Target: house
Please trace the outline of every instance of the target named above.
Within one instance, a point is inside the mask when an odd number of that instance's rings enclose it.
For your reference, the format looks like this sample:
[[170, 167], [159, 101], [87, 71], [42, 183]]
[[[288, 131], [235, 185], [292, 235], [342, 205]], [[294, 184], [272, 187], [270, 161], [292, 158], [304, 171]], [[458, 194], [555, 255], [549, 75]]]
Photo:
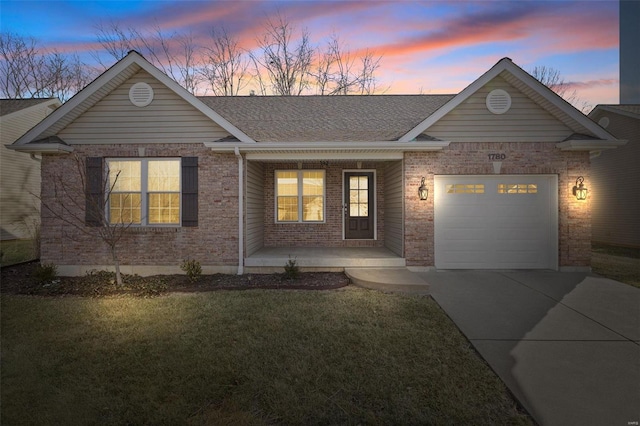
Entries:
[[620, 139], [628, 140], [627, 146], [611, 151], [604, 151], [591, 159], [591, 185], [593, 190], [592, 213], [592, 242], [621, 246], [640, 248], [640, 203], [636, 197], [629, 195], [640, 193], [640, 167], [638, 163], [640, 156], [640, 104], [627, 104], [625, 105], [597, 105], [588, 116], [598, 123], [610, 133]]
[[[0, 153], [0, 241], [32, 238], [33, 227], [40, 221], [40, 206], [37, 197], [40, 193], [40, 159], [26, 154], [1, 148]], [[59, 99], [0, 99], [0, 143], [5, 146], [12, 143], [61, 105]]]
[[[124, 271], [142, 274], [178, 272], [181, 259], [198, 259], [205, 272], [241, 273], [282, 269], [290, 255], [302, 268], [335, 270], [349, 266], [405, 266], [416, 269], [450, 269], [461, 268], [582, 270], [589, 269], [591, 237], [590, 198], [579, 201], [572, 190], [580, 179], [590, 188], [589, 154], [623, 144], [505, 57], [457, 95], [305, 97], [194, 97], [134, 51], [130, 53], [11, 146], [15, 151], [42, 154], [43, 203], [59, 198], [68, 209], [86, 213], [89, 226], [93, 224], [89, 201], [102, 197], [100, 184], [88, 188], [86, 200], [63, 199], [52, 183], [58, 175], [70, 183], [81, 177], [73, 161], [74, 156], [86, 160], [87, 181], [96, 182], [109, 170], [120, 172], [107, 208], [110, 220], [135, 222], [121, 242], [120, 256]], [[84, 235], [43, 210], [42, 261], [57, 263], [60, 274], [77, 274], [111, 265], [110, 251], [98, 240]]]

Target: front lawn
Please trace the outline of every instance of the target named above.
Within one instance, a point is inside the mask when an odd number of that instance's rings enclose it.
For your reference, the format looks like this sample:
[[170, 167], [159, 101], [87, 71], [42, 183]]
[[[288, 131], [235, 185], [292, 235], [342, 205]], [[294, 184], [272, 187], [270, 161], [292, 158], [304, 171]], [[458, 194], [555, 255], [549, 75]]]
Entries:
[[531, 418], [519, 411], [507, 390], [431, 298], [393, 295], [349, 287], [330, 291], [257, 290], [180, 294], [147, 299], [126, 296], [105, 298], [2, 296], [2, 320], [1, 423], [6, 425], [119, 424], [532, 424]]
[[37, 258], [34, 240], [28, 240], [12, 240], [0, 241], [0, 266], [2, 267], [32, 260]]

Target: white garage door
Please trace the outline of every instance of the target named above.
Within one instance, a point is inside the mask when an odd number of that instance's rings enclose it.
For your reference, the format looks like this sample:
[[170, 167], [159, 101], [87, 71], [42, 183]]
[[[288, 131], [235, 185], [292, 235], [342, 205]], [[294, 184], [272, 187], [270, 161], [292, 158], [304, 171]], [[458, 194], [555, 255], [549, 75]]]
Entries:
[[435, 267], [442, 269], [557, 269], [558, 247], [557, 214], [557, 175], [508, 175], [452, 176], [435, 176], [434, 200], [435, 206]]

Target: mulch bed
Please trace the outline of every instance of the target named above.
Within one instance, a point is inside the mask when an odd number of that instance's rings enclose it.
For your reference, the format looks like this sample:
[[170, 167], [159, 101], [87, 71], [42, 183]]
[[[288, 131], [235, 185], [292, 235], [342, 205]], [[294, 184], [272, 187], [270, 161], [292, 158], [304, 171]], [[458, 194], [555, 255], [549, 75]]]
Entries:
[[115, 288], [115, 274], [102, 271], [98, 271], [79, 277], [59, 277], [44, 281], [37, 278], [38, 261], [21, 264], [1, 268], [0, 293], [5, 294], [17, 294], [47, 296], [57, 296], [70, 295], [94, 297], [126, 295], [149, 297], [175, 292], [184, 292], [189, 293], [222, 290], [273, 289], [324, 290], [346, 287], [350, 281], [343, 273], [327, 272], [314, 272], [300, 273], [296, 279], [286, 279], [283, 274], [255, 274], [235, 275], [225, 274], [201, 275], [197, 281], [191, 282], [186, 275], [160, 275], [145, 277], [123, 274], [123, 288]]

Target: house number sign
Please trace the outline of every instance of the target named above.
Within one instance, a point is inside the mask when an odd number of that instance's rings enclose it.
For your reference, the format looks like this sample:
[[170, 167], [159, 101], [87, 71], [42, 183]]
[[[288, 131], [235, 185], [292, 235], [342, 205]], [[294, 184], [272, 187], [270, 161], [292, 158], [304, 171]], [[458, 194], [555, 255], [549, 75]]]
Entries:
[[492, 154], [488, 154], [489, 161], [490, 160], [502, 160], [506, 159], [506, 154], [502, 153], [490, 153]]

